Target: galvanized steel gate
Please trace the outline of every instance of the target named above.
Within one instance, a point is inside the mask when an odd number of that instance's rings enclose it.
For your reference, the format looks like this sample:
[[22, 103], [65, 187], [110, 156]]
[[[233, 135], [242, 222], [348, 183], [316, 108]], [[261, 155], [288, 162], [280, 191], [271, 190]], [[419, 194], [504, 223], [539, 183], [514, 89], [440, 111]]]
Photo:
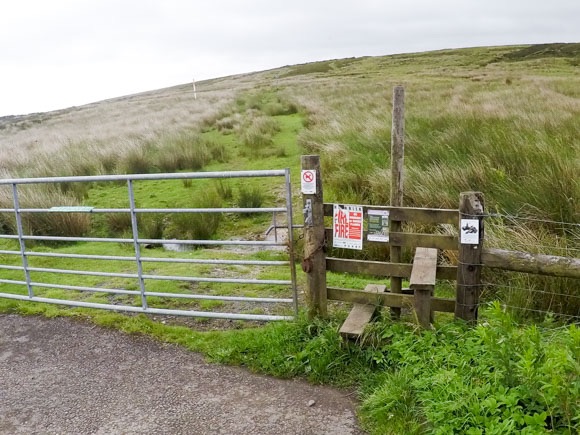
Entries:
[[[0, 208], [4, 216], [13, 216], [17, 234], [0, 234], [0, 239], [13, 240], [14, 249], [0, 249], [0, 297], [21, 300], [140, 313], [249, 320], [280, 320], [292, 318], [298, 307], [292, 229], [292, 197], [289, 169], [279, 170], [97, 176], [14, 179], [0, 180], [0, 188], [11, 190], [13, 208]], [[239, 178], [278, 178], [283, 188], [285, 205], [278, 207], [240, 208], [137, 208], [134, 185], [149, 180], [237, 179]], [[272, 213], [275, 228], [277, 215], [285, 215], [285, 228], [287, 240], [205, 240], [182, 240], [148, 239], [140, 237], [139, 218], [142, 214], [163, 214], [194, 213], [250, 214], [257, 213]], [[63, 206], [59, 204], [45, 208], [21, 208], [19, 190], [24, 189], [23, 185], [36, 185], [66, 183], [106, 183], [126, 183], [129, 208], [94, 208], [90, 206]], [[39, 234], [25, 234], [23, 215], [36, 213], [46, 213], [129, 214], [132, 238], [51, 236]], [[143, 246], [167, 243], [187, 247], [217, 247], [246, 246], [255, 249], [285, 247], [287, 254], [283, 260], [189, 258], [185, 255], [169, 258], [144, 255]], [[287, 308], [273, 313], [254, 313], [246, 308], [237, 312], [202, 311], [185, 308], [162, 308], [158, 307], [160, 301], [178, 301], [179, 306], [187, 305], [184, 301], [221, 301], [226, 303], [257, 304], [263, 306], [279, 306], [284, 303]], [[176, 276], [145, 271], [145, 266], [155, 264], [163, 272], [163, 265], [173, 264], [206, 265], [210, 267], [239, 268], [245, 277]], [[117, 264], [128, 264], [132, 271], [114, 272], [103, 270], [84, 270], [40, 267], [45, 258], [62, 259], [66, 262], [77, 260], [92, 260]], [[134, 255], [127, 256], [74, 253], [74, 246], [79, 243], [105, 243], [131, 245]], [[100, 285], [87, 286], [67, 284], [65, 276], [99, 277], [136, 281], [134, 288], [104, 288]], [[256, 287], [251, 296], [231, 295], [209, 291], [197, 293], [190, 287], [201, 284], [214, 283]], [[248, 278], [248, 268], [255, 268], [259, 270], [284, 267], [288, 279], [270, 279]], [[178, 281], [188, 290], [181, 292], [150, 291], [148, 284], [160, 281]], [[46, 245], [36, 246], [35, 242], [54, 243], [68, 243], [67, 251], [47, 249]], [[90, 302], [90, 296], [106, 293], [115, 303]], [[274, 293], [277, 297], [259, 295], [259, 289], [263, 287], [280, 289]], [[22, 273], [21, 279], [7, 279], [6, 273]], [[75, 297], [63, 298], [62, 291], [75, 292]], [[60, 291], [59, 297], [51, 297], [49, 289]], [[155, 305], [149, 302], [157, 297]]]

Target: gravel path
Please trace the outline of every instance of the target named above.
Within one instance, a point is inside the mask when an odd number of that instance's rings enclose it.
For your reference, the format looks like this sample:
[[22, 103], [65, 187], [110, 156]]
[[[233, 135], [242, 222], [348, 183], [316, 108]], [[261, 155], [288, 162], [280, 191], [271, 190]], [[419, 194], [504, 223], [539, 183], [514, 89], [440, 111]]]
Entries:
[[239, 368], [207, 364], [201, 356], [172, 345], [165, 345], [144, 337], [136, 337], [65, 318], [50, 319], [0, 314], [0, 433], [9, 434], [240, 434], [362, 434], [356, 423], [352, 401], [341, 392], [295, 380], [287, 381], [256, 375]]

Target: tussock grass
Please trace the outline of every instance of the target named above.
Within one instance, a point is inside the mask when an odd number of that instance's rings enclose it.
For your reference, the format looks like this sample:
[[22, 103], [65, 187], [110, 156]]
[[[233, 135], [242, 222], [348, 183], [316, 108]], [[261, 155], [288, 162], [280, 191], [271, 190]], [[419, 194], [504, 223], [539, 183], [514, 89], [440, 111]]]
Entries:
[[233, 197], [233, 190], [232, 185], [227, 182], [222, 181], [224, 180], [218, 180], [216, 184], [216, 191], [220, 197], [224, 200], [231, 200]]
[[242, 142], [246, 149], [247, 154], [254, 157], [259, 157], [263, 150], [273, 147], [274, 143], [273, 137], [280, 129], [277, 122], [274, 118], [263, 116], [255, 116], [251, 121], [244, 129], [242, 135]]
[[[133, 172], [142, 166], [117, 161], [125, 154], [138, 154], [137, 149], [152, 141], [156, 142], [168, 135], [176, 135], [195, 127], [233, 101], [235, 94], [232, 80], [224, 80], [220, 82], [199, 82], [198, 86], [200, 98], [194, 100], [190, 84], [96, 103], [43, 114], [4, 118], [0, 119], [0, 166], [7, 169], [14, 176], [92, 175], [101, 173], [106, 174], [122, 172], [123, 165]], [[90, 168], [84, 171], [77, 168], [88, 164]]]
[[[538, 276], [521, 273], [496, 271], [492, 274], [488, 272], [486, 278], [490, 283], [483, 295], [483, 299], [488, 301], [499, 300], [508, 307], [513, 307], [515, 315], [522, 319], [528, 317], [541, 318], [546, 312], [559, 313], [565, 316], [580, 316], [580, 298], [577, 291], [577, 281], [572, 279]], [[487, 246], [539, 254], [555, 255], [567, 257], [577, 257], [580, 250], [580, 233], [571, 226], [563, 228], [557, 223], [550, 228], [540, 222], [525, 222], [508, 218], [487, 218], [486, 223], [486, 240]]]
[[[239, 208], [260, 208], [264, 200], [264, 196], [262, 192], [259, 187], [249, 188], [245, 186], [241, 186], [239, 189], [237, 202]], [[252, 214], [246, 213], [242, 213], [243, 216], [248, 216]]]
[[[171, 216], [168, 224], [166, 237], [171, 238], [182, 238], [196, 240], [207, 240], [212, 239], [218, 230], [221, 221], [223, 217], [220, 213], [176, 213]], [[223, 202], [216, 190], [209, 190], [205, 195], [193, 197], [191, 200], [192, 208], [218, 208], [223, 206]]]

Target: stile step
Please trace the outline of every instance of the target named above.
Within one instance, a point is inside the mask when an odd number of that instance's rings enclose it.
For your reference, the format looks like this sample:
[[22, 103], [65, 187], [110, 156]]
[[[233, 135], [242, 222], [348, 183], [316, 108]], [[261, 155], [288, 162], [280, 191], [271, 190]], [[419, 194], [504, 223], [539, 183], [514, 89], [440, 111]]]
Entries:
[[[352, 309], [347, 318], [341, 327], [339, 333], [343, 338], [352, 339], [357, 339], [361, 337], [367, 324], [371, 321], [376, 311], [377, 307], [378, 306], [365, 304], [354, 304]], [[379, 284], [368, 284], [365, 288], [365, 292], [377, 293], [386, 291], [386, 286]]]

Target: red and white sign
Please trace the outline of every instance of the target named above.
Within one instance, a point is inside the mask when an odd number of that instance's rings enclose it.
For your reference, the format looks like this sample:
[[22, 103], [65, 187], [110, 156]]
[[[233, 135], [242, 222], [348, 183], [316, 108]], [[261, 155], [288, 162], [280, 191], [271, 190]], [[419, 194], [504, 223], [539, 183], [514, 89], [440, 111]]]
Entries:
[[342, 248], [362, 250], [363, 240], [363, 207], [355, 205], [344, 205], [334, 204], [333, 213], [333, 247]]
[[302, 170], [301, 175], [301, 194], [316, 194], [316, 170]]

